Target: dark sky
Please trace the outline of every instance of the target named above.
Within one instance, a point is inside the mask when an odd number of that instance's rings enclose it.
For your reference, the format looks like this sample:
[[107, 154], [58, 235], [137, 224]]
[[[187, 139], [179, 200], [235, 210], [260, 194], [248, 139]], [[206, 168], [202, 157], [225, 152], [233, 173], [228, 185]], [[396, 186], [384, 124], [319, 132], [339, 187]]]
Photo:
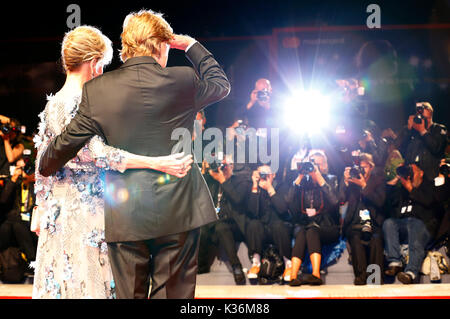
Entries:
[[[122, 23], [124, 18], [129, 12], [147, 8], [164, 13], [166, 18], [176, 33], [188, 34], [197, 38], [205, 38], [231, 36], [267, 35], [272, 33], [273, 28], [296, 26], [343, 25], [364, 25], [369, 14], [365, 10], [370, 3], [380, 4], [382, 25], [407, 24], [450, 23], [450, 0], [418, 1], [394, 1], [356, 0], [352, 1], [340, 0], [309, 1], [293, 0], [261, 1], [235, 0], [209, 0], [173, 1], [169, 0], [141, 1], [128, 0], [124, 1], [107, 1], [101, 0], [91, 1], [71, 0], [69, 1], [35, 1], [31, 2], [13, 1], [3, 2], [1, 6], [0, 28], [3, 32], [0, 41], [0, 64], [7, 64], [13, 61], [52, 61], [58, 54], [58, 41], [68, 29], [66, 23], [68, 17], [67, 6], [73, 2], [81, 7], [81, 23], [98, 27], [116, 43], [119, 43]], [[31, 52], [21, 49], [26, 44], [44, 43], [57, 44], [38, 47]]]
[[[165, 1], [156, 0], [136, 1], [132, 0], [118, 1], [107, 1], [99, 0], [41, 1], [25, 2], [15, 0], [1, 3], [0, 29], [2, 33], [0, 40], [0, 102], [0, 114], [9, 112], [14, 116], [22, 118], [29, 126], [34, 126], [37, 114], [45, 102], [45, 90], [42, 79], [28, 83], [24, 94], [19, 87], [25, 81], [18, 75], [21, 71], [29, 77], [29, 65], [44, 67], [53, 65], [60, 57], [60, 46], [64, 33], [68, 31], [66, 20], [70, 14], [66, 8], [73, 2], [81, 7], [81, 23], [98, 27], [113, 41], [115, 51], [120, 47], [120, 36], [123, 20], [128, 13], [144, 8], [162, 12], [176, 33], [187, 34], [206, 42], [214, 38], [271, 35], [274, 28], [297, 26], [326, 26], [365, 25], [369, 13], [365, 11], [369, 4], [376, 3], [381, 7], [381, 27], [388, 25], [450, 24], [450, 0], [412, 1], [340, 0], [308, 1], [294, 0], [260, 1], [213, 0]], [[221, 62], [226, 63], [227, 57], [236, 55], [236, 50], [245, 50], [230, 42], [219, 47], [213, 53], [219, 57]], [[14, 92], [2, 95], [2, 85]], [[117, 67], [117, 50], [111, 68]], [[63, 80], [63, 75], [59, 74], [58, 82]], [[169, 62], [179, 62], [172, 57]], [[238, 92], [240, 87], [236, 86], [234, 92]], [[2, 78], [6, 73], [9, 78]], [[209, 42], [210, 48], [215, 47]], [[33, 68], [33, 72], [40, 71]]]
[[11, 0], [9, 4], [2, 3], [2, 26], [7, 28], [7, 32], [3, 34], [3, 38], [59, 36], [65, 31], [65, 22], [68, 15], [66, 11], [68, 4], [75, 3], [81, 7], [81, 24], [91, 24], [102, 28], [106, 33], [111, 32], [111, 37], [119, 33], [123, 19], [128, 12], [146, 8], [164, 13], [176, 32], [188, 33], [198, 37], [213, 36], [250, 35], [271, 33], [272, 28], [296, 25], [316, 25], [320, 24], [339, 25], [363, 25], [367, 17], [366, 8], [371, 3], [380, 4], [383, 24], [407, 24], [442, 23], [450, 21], [449, 12], [450, 0], [426, 1], [362, 1], [358, 0], [350, 1], [340, 0], [311, 1], [289, 0], [267, 1], [226, 0], [156, 1], [101, 1], [88, 1], [72, 0], [70, 1], [35, 1], [31, 3]]

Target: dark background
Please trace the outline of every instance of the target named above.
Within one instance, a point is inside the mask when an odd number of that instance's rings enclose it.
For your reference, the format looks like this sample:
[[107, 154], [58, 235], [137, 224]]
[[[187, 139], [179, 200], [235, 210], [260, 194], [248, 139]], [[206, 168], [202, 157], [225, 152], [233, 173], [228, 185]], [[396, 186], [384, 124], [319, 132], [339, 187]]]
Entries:
[[[435, 121], [450, 126], [448, 106], [450, 87], [450, 0], [432, 1], [209, 1], [128, 1], [112, 2], [74, 0], [69, 2], [18, 2], [1, 5], [0, 29], [2, 33], [0, 41], [0, 114], [17, 118], [26, 126], [29, 134], [36, 129], [39, 112], [45, 107], [46, 95], [57, 92], [64, 82], [64, 76], [59, 63], [61, 43], [64, 33], [68, 31], [66, 20], [69, 15], [66, 10], [69, 3], [77, 3], [81, 8], [81, 23], [98, 27], [113, 41], [115, 55], [112, 63], [105, 71], [113, 69], [120, 65], [118, 54], [120, 46], [120, 35], [123, 19], [128, 13], [145, 8], [162, 12], [176, 33], [188, 34], [202, 42], [215, 56], [224, 68], [232, 84], [232, 92], [226, 100], [207, 108], [208, 126], [228, 125], [233, 118], [233, 114], [246, 104], [256, 79], [263, 76], [271, 79], [276, 93], [286, 93], [286, 87], [294, 81], [285, 74], [285, 70], [295, 71], [297, 65], [302, 65], [301, 75], [306, 82], [329, 83], [338, 78], [353, 76], [363, 78], [372, 84], [367, 92], [373, 102], [374, 116], [381, 127], [406, 124], [405, 116], [417, 100], [428, 100], [436, 108]], [[397, 73], [388, 81], [373, 81], [373, 74], [356, 66], [355, 59], [363, 43], [378, 39], [388, 40], [396, 52]], [[371, 30], [365, 27], [367, 17], [366, 8], [371, 2], [381, 6], [381, 30]], [[189, 65], [183, 53], [171, 49], [169, 65]], [[309, 45], [304, 39], [342, 39], [337, 45]], [[301, 41], [298, 48], [286, 48], [285, 37], [296, 37]], [[391, 112], [398, 114], [395, 122], [383, 125], [384, 119], [392, 119]], [[316, 27], [312, 29], [282, 29], [289, 27]], [[360, 26], [351, 28], [338, 28], [346, 26]]]

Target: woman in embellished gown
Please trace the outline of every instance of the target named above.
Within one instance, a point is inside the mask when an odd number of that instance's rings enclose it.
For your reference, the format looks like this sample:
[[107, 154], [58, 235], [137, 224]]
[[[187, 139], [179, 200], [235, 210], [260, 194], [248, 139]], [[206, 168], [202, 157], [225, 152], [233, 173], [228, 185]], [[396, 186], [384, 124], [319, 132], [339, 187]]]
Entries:
[[[35, 186], [37, 206], [33, 214], [32, 228], [39, 236], [32, 298], [114, 298], [114, 283], [107, 253], [107, 245], [104, 234], [104, 200], [125, 201], [127, 193], [122, 190], [110, 191], [102, 178], [102, 172], [106, 169], [122, 172], [130, 168], [158, 170], [181, 178], [186, 175], [192, 161], [191, 155], [184, 157], [180, 154], [158, 157], [146, 157], [132, 154], [106, 145], [99, 136], [95, 136], [82, 148], [74, 159], [69, 162], [53, 176], [44, 177], [36, 171], [36, 181]], [[103, 73], [103, 66], [111, 61], [112, 55], [111, 41], [95, 28], [86, 26], [78, 27], [66, 34], [62, 44], [62, 62], [67, 75], [63, 88], [53, 96], [48, 97], [47, 105], [40, 115], [39, 131], [34, 140], [38, 152], [36, 163], [38, 168], [40, 157], [52, 139], [63, 131], [77, 111], [81, 99], [82, 87], [85, 82]]]

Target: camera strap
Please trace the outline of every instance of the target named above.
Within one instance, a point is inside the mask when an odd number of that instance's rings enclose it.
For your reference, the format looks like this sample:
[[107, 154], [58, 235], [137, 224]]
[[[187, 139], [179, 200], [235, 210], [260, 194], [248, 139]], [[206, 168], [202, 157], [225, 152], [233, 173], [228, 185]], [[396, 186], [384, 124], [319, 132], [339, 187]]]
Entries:
[[306, 214], [310, 217], [314, 216], [318, 214], [322, 211], [324, 206], [323, 194], [320, 190], [319, 192], [320, 196], [320, 207], [317, 209], [314, 208], [314, 198], [315, 190], [313, 189], [314, 190], [310, 190], [311, 194], [310, 205], [311, 206], [305, 209], [304, 206], [304, 195], [306, 191], [307, 190], [302, 190], [301, 193], [301, 213]]

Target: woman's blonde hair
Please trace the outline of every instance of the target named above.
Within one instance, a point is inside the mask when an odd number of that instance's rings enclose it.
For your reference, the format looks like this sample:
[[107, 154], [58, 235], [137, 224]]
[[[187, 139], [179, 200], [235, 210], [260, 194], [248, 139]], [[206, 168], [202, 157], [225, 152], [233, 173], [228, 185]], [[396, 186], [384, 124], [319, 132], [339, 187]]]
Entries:
[[137, 56], [160, 56], [160, 44], [163, 42], [169, 42], [173, 36], [173, 30], [164, 18], [163, 18], [161, 13], [156, 13], [151, 10], [140, 10], [142, 11], [130, 13], [125, 19], [123, 26], [123, 31], [121, 35], [122, 44], [121, 55], [121, 59], [124, 63], [128, 59]]
[[62, 62], [65, 72], [76, 70], [82, 63], [90, 61], [94, 59], [98, 60], [96, 68], [99, 68], [110, 63], [112, 59], [113, 53], [111, 40], [107, 37], [98, 29], [90, 26], [80, 26], [66, 33], [62, 43], [61, 55], [62, 57]]

